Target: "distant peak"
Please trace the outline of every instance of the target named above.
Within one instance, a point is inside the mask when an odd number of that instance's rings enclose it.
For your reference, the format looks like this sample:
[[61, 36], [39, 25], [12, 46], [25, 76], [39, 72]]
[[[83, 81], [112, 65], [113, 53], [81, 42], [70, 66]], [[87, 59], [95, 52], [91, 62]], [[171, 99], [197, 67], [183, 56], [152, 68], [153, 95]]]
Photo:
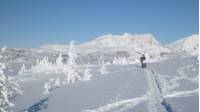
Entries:
[[121, 45], [119, 46], [129, 47], [141, 44], [146, 44], [159, 45], [159, 43], [154, 37], [152, 34], [136, 34], [124, 33], [120, 35], [108, 34], [106, 34], [98, 37], [95, 39], [91, 41], [86, 43], [86, 44], [102, 46], [113, 47], [117, 46]]

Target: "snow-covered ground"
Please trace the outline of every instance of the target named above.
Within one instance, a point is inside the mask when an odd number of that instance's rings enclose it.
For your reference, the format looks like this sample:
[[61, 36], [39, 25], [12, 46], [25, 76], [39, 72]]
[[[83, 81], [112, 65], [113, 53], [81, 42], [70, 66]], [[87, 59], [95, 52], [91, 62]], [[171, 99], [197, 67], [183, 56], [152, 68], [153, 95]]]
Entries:
[[30, 74], [21, 76], [17, 79], [24, 93], [22, 96], [17, 96], [14, 101], [16, 105], [11, 109], [17, 112], [27, 111], [30, 112], [35, 112], [39, 111], [44, 112], [53, 112], [57, 111], [62, 112], [134, 112], [132, 111], [141, 112], [186, 112], [190, 111], [194, 112], [198, 112], [198, 83], [199, 65], [198, 60], [194, 57], [187, 57], [173, 56], [165, 60], [159, 62], [151, 63], [147, 64], [147, 68], [143, 69], [138, 64], [122, 65], [108, 65], [107, 68], [108, 74], [102, 75], [99, 74], [97, 66], [90, 66], [93, 76], [91, 80], [87, 81], [78, 81], [74, 83], [61, 86], [51, 91], [50, 94], [44, 95], [44, 84], [51, 78], [55, 78], [59, 77], [61, 79], [65, 78], [65, 74]]
[[[126, 33], [122, 35], [114, 35], [110, 34], [101, 36], [89, 42], [81, 44], [77, 44], [72, 41], [69, 46], [67, 45], [45, 45], [39, 48], [29, 49], [18, 49], [14, 48], [6, 49], [2, 49], [0, 53], [1, 58], [0, 63], [1, 65], [6, 66], [5, 71], [0, 65], [0, 76], [4, 78], [4, 74], [13, 76], [12, 80], [19, 85], [23, 95], [18, 94], [13, 98], [9, 100], [16, 105], [7, 109], [17, 112], [198, 112], [199, 99], [199, 54], [198, 35], [194, 35], [165, 46], [160, 44], [151, 34], [134, 35]], [[141, 68], [139, 61], [141, 54], [145, 54], [147, 59], [147, 68]]]

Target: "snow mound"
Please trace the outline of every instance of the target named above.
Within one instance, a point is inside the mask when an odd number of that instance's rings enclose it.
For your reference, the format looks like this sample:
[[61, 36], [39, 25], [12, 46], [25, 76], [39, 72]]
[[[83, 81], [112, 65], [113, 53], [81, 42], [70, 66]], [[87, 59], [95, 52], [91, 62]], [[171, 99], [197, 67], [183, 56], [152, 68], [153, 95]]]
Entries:
[[199, 55], [199, 34], [194, 34], [190, 36], [179, 40], [172, 43], [168, 45], [167, 46], [173, 50], [175, 52], [184, 52], [190, 55]]

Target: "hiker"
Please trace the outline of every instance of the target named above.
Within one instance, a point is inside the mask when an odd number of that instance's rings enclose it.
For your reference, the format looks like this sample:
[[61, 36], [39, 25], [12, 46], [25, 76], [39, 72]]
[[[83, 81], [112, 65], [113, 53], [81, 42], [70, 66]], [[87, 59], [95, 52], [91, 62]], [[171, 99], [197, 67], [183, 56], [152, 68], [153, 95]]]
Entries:
[[140, 59], [142, 69], [143, 68], [147, 67], [146, 66], [146, 65], [147, 64], [142, 61], [146, 60], [146, 58], [144, 54], [143, 54]]

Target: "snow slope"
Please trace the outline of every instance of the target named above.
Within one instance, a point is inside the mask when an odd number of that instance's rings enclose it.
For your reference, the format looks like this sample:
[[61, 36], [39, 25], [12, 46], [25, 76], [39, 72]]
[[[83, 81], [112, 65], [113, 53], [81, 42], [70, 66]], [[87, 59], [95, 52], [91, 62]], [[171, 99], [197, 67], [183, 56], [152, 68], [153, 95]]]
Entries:
[[130, 65], [111, 65], [107, 66], [108, 73], [104, 75], [100, 75], [98, 71], [98, 66], [90, 66], [93, 76], [91, 80], [87, 81], [78, 81], [72, 84], [64, 85], [51, 91], [50, 94], [44, 95], [42, 94], [44, 90], [43, 87], [45, 82], [51, 78], [60, 77], [61, 80], [66, 74], [31, 74], [23, 76], [19, 76], [18, 81], [22, 88], [24, 92], [24, 96], [17, 96], [14, 102], [16, 106], [10, 109], [20, 112], [26, 111], [31, 112], [53, 112], [57, 111], [62, 112], [134, 112], [190, 112], [198, 112], [198, 85], [199, 63], [195, 57], [189, 57], [181, 58], [178, 56], [173, 56], [163, 61], [152, 63], [147, 64], [147, 68], [145, 69], [140, 68], [140, 65], [136, 64]]
[[192, 35], [187, 37], [174, 42], [168, 45], [167, 46], [171, 48], [174, 52], [186, 52], [187, 54], [194, 55], [199, 55], [199, 36], [198, 34], [194, 34]]

